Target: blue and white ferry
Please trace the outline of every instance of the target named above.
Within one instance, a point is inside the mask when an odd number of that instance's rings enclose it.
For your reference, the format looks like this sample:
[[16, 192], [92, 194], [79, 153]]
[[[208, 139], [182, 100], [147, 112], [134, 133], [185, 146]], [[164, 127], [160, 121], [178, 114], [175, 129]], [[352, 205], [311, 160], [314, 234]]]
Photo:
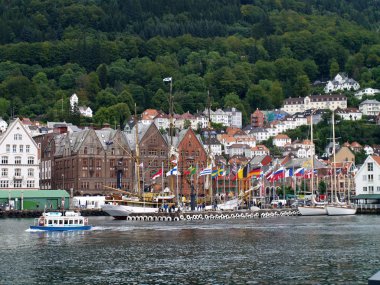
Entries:
[[34, 220], [34, 225], [29, 228], [35, 230], [55, 231], [59, 231], [82, 230], [88, 230], [92, 228], [88, 223], [88, 219], [77, 212], [71, 211], [66, 211], [64, 214], [60, 212], [44, 212], [42, 216]]

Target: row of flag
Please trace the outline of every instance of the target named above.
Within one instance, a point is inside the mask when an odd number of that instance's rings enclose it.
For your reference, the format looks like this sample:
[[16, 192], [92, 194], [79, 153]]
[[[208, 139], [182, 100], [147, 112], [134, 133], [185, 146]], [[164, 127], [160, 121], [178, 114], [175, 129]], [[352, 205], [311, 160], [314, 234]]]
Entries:
[[[276, 170], [270, 169], [265, 173], [263, 171], [261, 167], [257, 167], [250, 169], [248, 165], [244, 166], [239, 169], [235, 166], [236, 167], [232, 166], [231, 170], [223, 168], [213, 168], [209, 166], [203, 169], [199, 172], [199, 176], [211, 175], [212, 178], [223, 177], [221, 176], [233, 175], [230, 180], [243, 179], [247, 179], [252, 178], [260, 179], [265, 177], [269, 182], [273, 182], [290, 177], [294, 177], [310, 179], [314, 175], [318, 174], [317, 170], [312, 171], [304, 168], [300, 168], [294, 169], [292, 168], [288, 169], [281, 167]], [[177, 175], [181, 175], [176, 164], [173, 168], [166, 172], [166, 176]], [[193, 175], [197, 174], [197, 167], [190, 166], [187, 170], [184, 171], [183, 175]], [[164, 175], [163, 169], [159, 169], [150, 179], [155, 179]], [[337, 175], [339, 172], [337, 170]]]

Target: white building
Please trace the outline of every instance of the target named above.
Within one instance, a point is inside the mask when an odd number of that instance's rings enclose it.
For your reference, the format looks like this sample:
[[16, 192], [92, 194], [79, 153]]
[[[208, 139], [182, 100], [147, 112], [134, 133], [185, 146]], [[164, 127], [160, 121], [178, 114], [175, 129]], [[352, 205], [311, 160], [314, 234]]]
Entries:
[[81, 116], [88, 117], [92, 118], [93, 114], [93, 112], [91, 108], [86, 106], [79, 106], [79, 101], [78, 96], [74, 93], [70, 98], [70, 103], [71, 111], [73, 111], [75, 106], [78, 106], [78, 110], [79, 110]]
[[237, 156], [242, 156], [246, 154], [246, 150], [248, 150], [250, 149], [249, 145], [245, 144], [233, 144], [226, 149], [226, 154], [227, 154], [231, 157], [236, 155]]
[[380, 90], [378, 89], [369, 88], [365, 88], [365, 89], [359, 91], [355, 93], [355, 97], [359, 99], [360, 101], [362, 98], [362, 96], [374, 96], [379, 93], [380, 93]]
[[307, 96], [303, 98], [299, 97], [300, 98], [288, 98], [284, 100], [284, 104], [282, 110], [290, 114], [294, 114], [298, 112], [303, 112], [310, 109], [327, 109], [334, 110], [338, 108], [344, 109], [347, 108], [347, 100], [346, 96], [339, 94], [332, 94], [330, 95], [313, 95]]
[[238, 110], [235, 108], [228, 108], [223, 110], [228, 115], [229, 121], [229, 122], [228, 126], [240, 128], [242, 128], [242, 112]]
[[356, 196], [363, 194], [380, 194], [380, 156], [368, 156], [367, 158], [356, 174], [355, 177], [356, 192]]
[[169, 116], [163, 113], [159, 113], [154, 119], [154, 122], [159, 130], [162, 129], [164, 130], [169, 129], [170, 125], [170, 120]]
[[93, 112], [91, 108], [89, 107], [81, 106], [80, 108], [79, 106], [79, 111], [82, 116], [92, 118], [93, 116]]
[[[242, 115], [241, 111], [240, 111], [235, 108], [228, 108], [230, 109], [225, 109], [225, 111], [221, 109], [218, 109], [215, 111], [210, 110], [210, 118], [213, 123], [217, 123], [221, 124], [225, 126], [232, 127], [242, 128]], [[203, 115], [208, 116], [208, 109], [203, 110]]]
[[354, 80], [350, 78], [349, 78], [343, 74], [338, 73], [332, 81], [328, 81], [324, 89], [325, 93], [336, 92], [334, 91], [343, 90], [349, 90], [353, 89], [354, 90], [358, 90], [360, 87], [359, 83]]
[[270, 134], [267, 130], [266, 128], [252, 128], [251, 130], [247, 131], [246, 132], [250, 133], [248, 134], [254, 136], [258, 142], [266, 140], [270, 138]]
[[270, 151], [269, 150], [266, 146], [262, 145], [258, 145], [254, 147], [253, 147], [248, 150], [249, 151], [249, 155], [247, 152], [246, 156], [251, 158], [257, 156], [270, 155]]
[[40, 160], [39, 155], [39, 148], [19, 119], [12, 122], [7, 130], [0, 137], [0, 154], [1, 158], [0, 187], [2, 189], [17, 190], [39, 190], [39, 164]]
[[211, 151], [213, 155], [222, 155], [222, 145], [219, 140], [218, 140], [214, 137], [210, 137], [212, 138], [206, 138], [204, 142], [203, 141], [204, 147], [207, 151], [210, 146]]
[[358, 120], [362, 119], [362, 112], [361, 112], [356, 108], [348, 108], [344, 109], [338, 109], [334, 112], [344, 120]]
[[291, 143], [291, 140], [287, 135], [283, 134], [279, 134], [273, 138], [273, 145], [279, 147], [283, 147]]
[[380, 102], [376, 100], [369, 100], [367, 99], [359, 104], [359, 109], [363, 114], [369, 116], [367, 115], [377, 116], [380, 112]]

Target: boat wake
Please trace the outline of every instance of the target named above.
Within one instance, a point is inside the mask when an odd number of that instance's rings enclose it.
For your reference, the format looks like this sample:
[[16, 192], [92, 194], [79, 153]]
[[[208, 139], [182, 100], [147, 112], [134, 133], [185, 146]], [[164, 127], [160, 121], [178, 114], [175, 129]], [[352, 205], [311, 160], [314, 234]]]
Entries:
[[45, 232], [45, 230], [35, 229], [26, 229], [25, 232]]

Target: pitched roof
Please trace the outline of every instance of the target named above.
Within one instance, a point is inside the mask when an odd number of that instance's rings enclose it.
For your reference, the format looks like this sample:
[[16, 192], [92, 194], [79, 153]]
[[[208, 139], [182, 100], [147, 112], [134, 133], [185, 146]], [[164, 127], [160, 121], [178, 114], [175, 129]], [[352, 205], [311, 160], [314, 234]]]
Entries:
[[285, 134], [279, 134], [275, 136], [274, 139], [291, 139]]
[[371, 158], [376, 161], [376, 162], [380, 167], [380, 156], [373, 156], [372, 154]]

